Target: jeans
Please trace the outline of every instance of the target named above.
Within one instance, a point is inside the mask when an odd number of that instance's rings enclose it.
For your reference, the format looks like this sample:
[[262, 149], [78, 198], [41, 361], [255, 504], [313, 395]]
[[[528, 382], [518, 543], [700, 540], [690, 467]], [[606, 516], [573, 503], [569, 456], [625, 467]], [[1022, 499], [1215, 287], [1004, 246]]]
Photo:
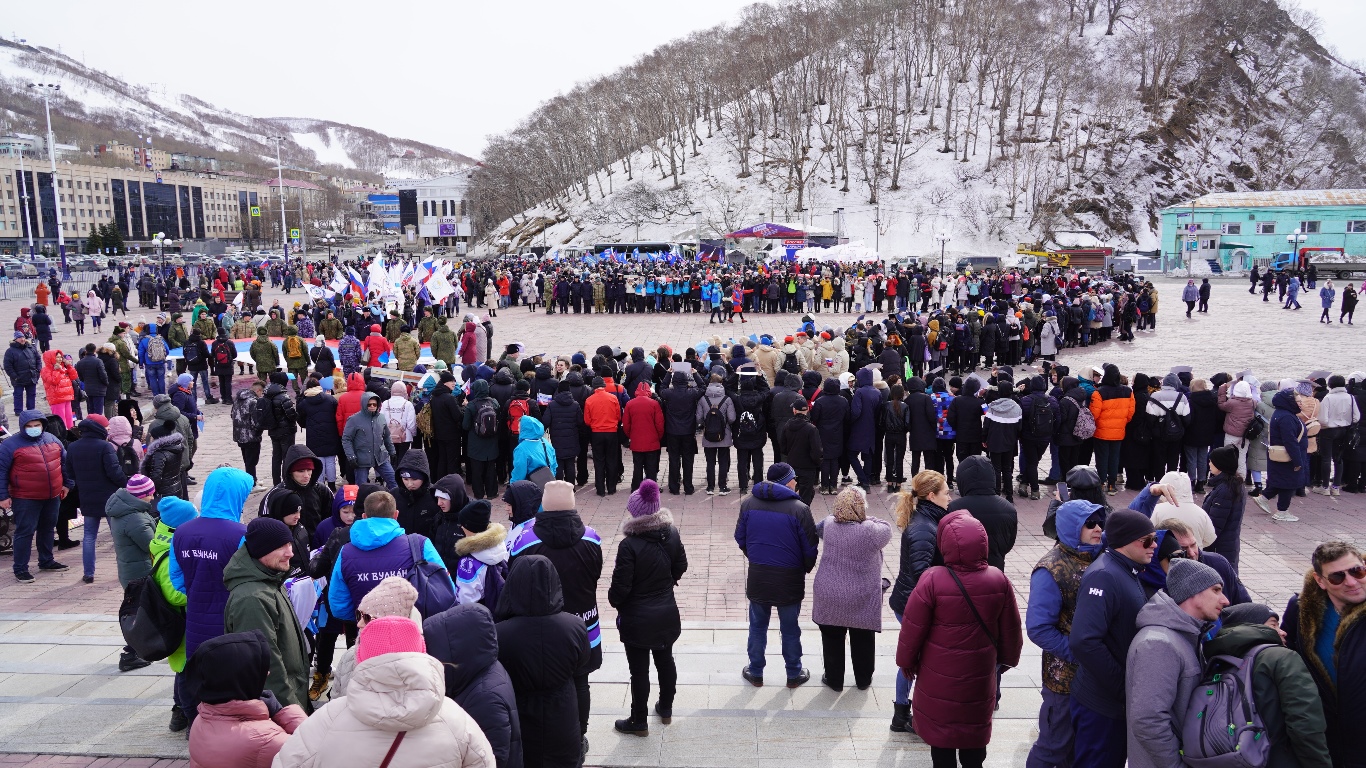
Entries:
[[[396, 486], [396, 481], [394, 471], [391, 463], [387, 459], [384, 463], [374, 468], [377, 475], [383, 479], [386, 487], [391, 489]], [[371, 467], [363, 467], [357, 466], [354, 471], [354, 479], [357, 485], [368, 483], [369, 481]], [[496, 491], [496, 487], [492, 490]]]
[[624, 645], [630, 676], [630, 711], [631, 719], [637, 722], [644, 721], [648, 715], [648, 701], [650, 693], [650, 659], [652, 652], [659, 680], [660, 695], [659, 702], [661, 709], [670, 710], [676, 693], [677, 669], [671, 647], [662, 649], [651, 649], [629, 645]]
[[[36, 397], [36, 384], [16, 384], [14, 387], [14, 406], [16, 416], [20, 415], [24, 409], [31, 410], [35, 409]], [[17, 426], [22, 429], [23, 425], [21, 424]]]
[[208, 369], [190, 372], [193, 378], [192, 385], [194, 394], [197, 400], [201, 395], [201, 391], [200, 387], [202, 381], [202, 396], [205, 400], [214, 398], [210, 380]]
[[[39, 566], [54, 563], [53, 552], [56, 525], [60, 503], [60, 498], [37, 500], [13, 498], [12, 502], [15, 524], [13, 544], [13, 569], [16, 574], [28, 572], [31, 552], [36, 538]], [[795, 605], [791, 623], [796, 627]]]
[[158, 364], [152, 364], [148, 363], [145, 369], [145, 377], [149, 394], [153, 395], [160, 394], [166, 394], [166, 372], [164, 363]]
[[1208, 459], [1209, 447], [1202, 445], [1184, 445], [1183, 450], [1187, 473], [1193, 484], [1206, 482], [1208, 478]]
[[105, 396], [99, 396], [87, 395], [87, 412], [90, 414], [102, 414], [105, 409]]
[[[780, 623], [780, 631], [787, 678], [791, 679], [799, 676], [802, 671], [801, 660], [802, 650], [798, 620], [801, 602], [776, 607]], [[765, 664], [765, 653], [767, 645], [767, 636], [772, 610], [776, 606], [764, 605], [751, 601], [749, 612], [749, 636], [748, 641], [749, 669], [752, 674], [762, 676]]]
[[[907, 679], [901, 669], [897, 668], [895, 678], [895, 694], [894, 703], [901, 705], [910, 704], [911, 681]], [[894, 616], [900, 625], [902, 621], [902, 614], [894, 611]]]
[[1096, 439], [1094, 443], [1097, 471], [1102, 485], [1114, 484], [1118, 475], [1121, 457], [1121, 441]]
[[83, 527], [82, 552], [83, 576], [91, 578], [95, 575], [95, 559], [96, 541], [101, 522], [104, 518], [100, 516], [91, 517], [87, 515], [84, 518]]

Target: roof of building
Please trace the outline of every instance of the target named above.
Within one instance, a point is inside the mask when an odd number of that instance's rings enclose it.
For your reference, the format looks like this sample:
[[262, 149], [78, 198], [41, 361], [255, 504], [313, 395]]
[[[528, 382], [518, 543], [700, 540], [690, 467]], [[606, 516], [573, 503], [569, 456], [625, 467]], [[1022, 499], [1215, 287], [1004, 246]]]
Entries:
[[[285, 187], [312, 190], [318, 190], [322, 188], [309, 182], [292, 179], [283, 179]], [[280, 186], [280, 182], [278, 178], [267, 180], [266, 185], [270, 187], [276, 187]]]
[[1224, 207], [1247, 208], [1297, 206], [1366, 206], [1366, 189], [1330, 189], [1320, 190], [1257, 191], [1207, 194], [1197, 198], [1171, 206], [1164, 210], [1190, 208], [1217, 208]]

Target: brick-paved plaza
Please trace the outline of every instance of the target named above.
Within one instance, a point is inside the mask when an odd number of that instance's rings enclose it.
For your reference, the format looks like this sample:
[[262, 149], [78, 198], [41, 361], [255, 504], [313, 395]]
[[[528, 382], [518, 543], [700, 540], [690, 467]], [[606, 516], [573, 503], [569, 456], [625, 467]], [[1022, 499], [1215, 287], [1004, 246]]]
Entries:
[[[744, 560], [731, 538], [741, 496], [711, 497], [700, 492], [692, 496], [662, 496], [681, 531], [691, 567], [677, 589], [685, 630], [677, 646], [680, 686], [673, 726], [653, 725], [648, 740], [615, 734], [611, 720], [626, 715], [628, 674], [615, 631], [604, 631], [605, 665], [593, 677], [590, 765], [928, 765], [928, 749], [913, 736], [889, 733], [896, 622], [885, 607], [873, 688], [835, 694], [818, 684], [821, 666], [819, 637], [809, 620], [810, 600], [803, 607], [805, 663], [814, 679], [801, 689], [752, 688], [738, 676], [745, 659]], [[154, 758], [185, 758], [185, 739], [167, 731], [172, 675], [164, 663], [122, 675], [116, 670], [121, 641], [114, 618], [121, 598], [107, 530], [101, 532], [95, 584], [81, 584], [79, 548], [59, 553], [72, 570], [38, 574], [33, 586], [0, 575], [0, 753], [0, 766], [177, 765], [168, 761], [53, 758], [52, 754]], [[1156, 280], [1162, 297], [1156, 332], [1138, 332], [1136, 341], [1063, 351], [1058, 361], [1073, 366], [1114, 362], [1125, 372], [1165, 373], [1173, 365], [1191, 365], [1197, 377], [1252, 368], [1263, 380], [1302, 376], [1317, 368], [1343, 373], [1366, 368], [1366, 329], [1317, 323], [1317, 296], [1310, 292], [1301, 311], [1287, 311], [1248, 294], [1246, 281], [1216, 279], [1209, 313], [1187, 320], [1179, 296], [1184, 280]], [[495, 317], [495, 345], [519, 341], [531, 352], [568, 353], [608, 345], [682, 348], [713, 336], [741, 338], [752, 333], [789, 334], [797, 325], [797, 315], [751, 315], [747, 324], [708, 325], [707, 315], [546, 315], [513, 307]], [[1361, 496], [1311, 496], [1294, 501], [1300, 523], [1275, 523], [1250, 504], [1243, 529], [1242, 578], [1253, 595], [1279, 611], [1300, 583], [1314, 545], [1331, 537], [1366, 545]], [[1039, 650], [1028, 644], [1020, 668], [1007, 674], [988, 765], [1022, 766], [1034, 733], [1039, 701]], [[605, 595], [628, 494], [598, 498], [590, 486], [578, 493], [578, 507], [586, 523], [602, 534], [606, 567], [598, 595], [605, 627], [615, 619]], [[1032, 566], [1052, 543], [1040, 530], [1047, 501], [1018, 500], [1020, 535], [1005, 568], [1024, 608]], [[227, 405], [206, 406], [206, 432], [200, 437], [197, 478], [221, 462], [241, 467], [240, 453], [231, 439]], [[55, 347], [73, 353], [79, 343], [104, 341], [107, 335], [77, 337], [57, 314]], [[869, 513], [891, 518], [891, 496], [875, 487]], [[899, 542], [895, 534], [885, 552], [884, 576], [895, 579]], [[829, 513], [832, 497], [816, 496], [812, 509], [817, 521]], [[15, 298], [0, 303], [0, 317], [13, 318], [22, 303]], [[816, 322], [847, 323], [853, 316], [820, 314]], [[770, 662], [778, 658], [776, 621], [769, 644]], [[700, 454], [693, 467], [702, 488], [706, 464]], [[1122, 492], [1115, 503], [1126, 505], [1132, 494]], [[260, 490], [246, 504], [253, 515]]]

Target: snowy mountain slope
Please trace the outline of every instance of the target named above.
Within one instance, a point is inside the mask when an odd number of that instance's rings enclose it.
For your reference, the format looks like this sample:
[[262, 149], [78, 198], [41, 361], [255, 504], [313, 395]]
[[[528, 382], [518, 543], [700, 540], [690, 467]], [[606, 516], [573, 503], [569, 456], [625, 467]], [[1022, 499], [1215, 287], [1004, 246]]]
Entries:
[[109, 74], [88, 67], [54, 50], [0, 40], [0, 131], [42, 132], [43, 105], [26, 86], [31, 82], [58, 82], [62, 89], [53, 101], [53, 124], [59, 143], [76, 143], [84, 150], [114, 140], [135, 144], [139, 135], [152, 135], [156, 148], [218, 156], [230, 167], [257, 168], [274, 165], [274, 144], [265, 138], [276, 134], [288, 137], [281, 148], [285, 163], [315, 170], [353, 169], [374, 174], [408, 175], [450, 173], [468, 167], [475, 161], [459, 153], [419, 142], [393, 138], [374, 131], [324, 120], [258, 118], [222, 109], [190, 95], [168, 93], [125, 82]]
[[634, 65], [548, 102], [513, 132], [491, 140], [475, 186], [482, 229], [491, 244], [506, 236], [517, 245], [690, 237], [697, 227], [707, 237], [762, 220], [807, 221], [877, 246], [888, 256], [939, 256], [938, 233], [949, 234], [948, 254], [1002, 254], [1065, 229], [1092, 229], [1116, 247], [1156, 248], [1159, 209], [1204, 192], [1246, 189], [1353, 187], [1366, 182], [1366, 90], [1361, 72], [1333, 58], [1274, 0], [1115, 0], [1044, 5], [1030, 0], [902, 0], [812, 0], [775, 9], [755, 9], [734, 28], [707, 30], [705, 48], [692, 38], [663, 46]]

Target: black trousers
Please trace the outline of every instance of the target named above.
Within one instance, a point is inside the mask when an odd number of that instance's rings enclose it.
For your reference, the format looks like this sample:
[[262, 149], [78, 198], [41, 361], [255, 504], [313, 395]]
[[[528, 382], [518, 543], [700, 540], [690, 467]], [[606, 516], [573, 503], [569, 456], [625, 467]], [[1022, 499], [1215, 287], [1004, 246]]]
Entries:
[[435, 442], [437, 458], [437, 463], [433, 476], [439, 479], [449, 474], [460, 472], [460, 457], [459, 442], [454, 440], [439, 440]]
[[739, 486], [742, 492], [750, 487], [752, 478], [754, 484], [765, 480], [764, 467], [763, 445], [756, 448], [748, 448], [736, 447], [737, 459], [737, 467]]
[[285, 453], [289, 448], [295, 444], [295, 435], [293, 433], [282, 439], [271, 436], [272, 450], [272, 477], [274, 485], [279, 485], [281, 481], [282, 467]]
[[589, 480], [589, 473], [588, 469], [592, 432], [585, 427], [580, 430], [579, 437], [580, 449], [575, 462], [575, 468], [577, 477], [574, 482], [575, 486], [586, 485]]
[[803, 503], [810, 505], [815, 496], [815, 487], [818, 481], [818, 472], [815, 470], [796, 470], [797, 490], [799, 497]]
[[658, 474], [661, 455], [661, 451], [657, 449], [653, 451], [632, 451], [633, 469], [631, 487], [632, 491], [636, 490], [644, 479], [649, 479], [658, 482]]
[[469, 459], [469, 489], [471, 499], [491, 499], [496, 495], [498, 487], [495, 462], [491, 460], [485, 461]]
[[1025, 483], [1029, 485], [1031, 492], [1039, 491], [1039, 481], [1038, 468], [1042, 457], [1048, 450], [1048, 444], [1034, 441], [1022, 441], [1021, 469]]
[[907, 444], [907, 434], [903, 432], [888, 432], [884, 438], [884, 454], [886, 471], [885, 478], [888, 483], [906, 483], [904, 461]]
[[954, 484], [954, 441], [950, 439], [938, 438], [936, 441], [939, 447], [936, 464], [932, 468], [944, 474], [951, 488]]
[[624, 645], [630, 676], [630, 714], [633, 721], [639, 722], [647, 719], [650, 690], [650, 659], [652, 653], [659, 680], [660, 695], [659, 700], [661, 708], [667, 710], [671, 708], [676, 694], [677, 670], [671, 647], [653, 650], [636, 646]]
[[232, 374], [225, 376], [218, 376], [218, 381], [220, 393], [220, 398], [223, 403], [228, 404], [232, 403]]
[[970, 442], [956, 441], [956, 453], [958, 461], [961, 464], [964, 459], [970, 456], [982, 455], [983, 451], [980, 442]]
[[935, 469], [938, 462], [937, 451], [931, 451], [911, 450], [911, 475], [913, 477], [921, 471], [922, 459], [922, 455], [924, 460], [924, 468], [929, 469]]
[[355, 622], [343, 621], [330, 616], [326, 626], [319, 629], [316, 640], [316, 669], [319, 674], [326, 674], [331, 672], [335, 651], [336, 641], [344, 632], [346, 639], [347, 648], [355, 646], [358, 634]]
[[594, 482], [596, 490], [600, 493], [610, 491], [615, 492], [617, 483], [623, 471], [619, 440], [616, 432], [594, 432], [591, 439], [594, 467]]
[[845, 674], [845, 637], [847, 632], [850, 654], [856, 686], [865, 687], [871, 684], [875, 668], [875, 634], [872, 630], [826, 625], [818, 625], [820, 630], [825, 674], [825, 679], [830, 685], [838, 688], [843, 686]]
[[828, 490], [836, 487], [839, 477], [840, 458], [838, 455], [830, 457], [828, 451], [822, 459], [821, 466], [821, 483], [822, 487]]
[[992, 452], [990, 456], [993, 465], [996, 470], [997, 494], [1003, 496], [1009, 501], [1013, 500], [1013, 473], [1016, 455], [1012, 453], [998, 453]]
[[693, 472], [693, 463], [696, 452], [696, 439], [691, 435], [666, 435], [666, 446], [669, 452], [669, 467], [668, 488], [670, 493], [677, 494], [681, 485], [682, 489], [689, 494], [694, 493]]
[[245, 471], [255, 480], [257, 477], [256, 472], [256, 468], [259, 461], [261, 449], [261, 443], [259, 441], [248, 443], [240, 443], [239, 446], [242, 454]]
[[981, 768], [984, 763], [987, 750], [983, 748], [977, 749], [960, 749], [931, 747], [932, 768], [956, 768], [960, 765], [964, 768]]
[[582, 735], [586, 735], [588, 728], [589, 715], [591, 704], [591, 692], [587, 673], [582, 675], [575, 675], [573, 679], [578, 701], [578, 717]]
[[728, 480], [731, 460], [730, 447], [705, 447], [707, 490], [711, 491], [718, 488], [718, 474], [717, 469], [719, 463], [719, 489], [728, 489]]

